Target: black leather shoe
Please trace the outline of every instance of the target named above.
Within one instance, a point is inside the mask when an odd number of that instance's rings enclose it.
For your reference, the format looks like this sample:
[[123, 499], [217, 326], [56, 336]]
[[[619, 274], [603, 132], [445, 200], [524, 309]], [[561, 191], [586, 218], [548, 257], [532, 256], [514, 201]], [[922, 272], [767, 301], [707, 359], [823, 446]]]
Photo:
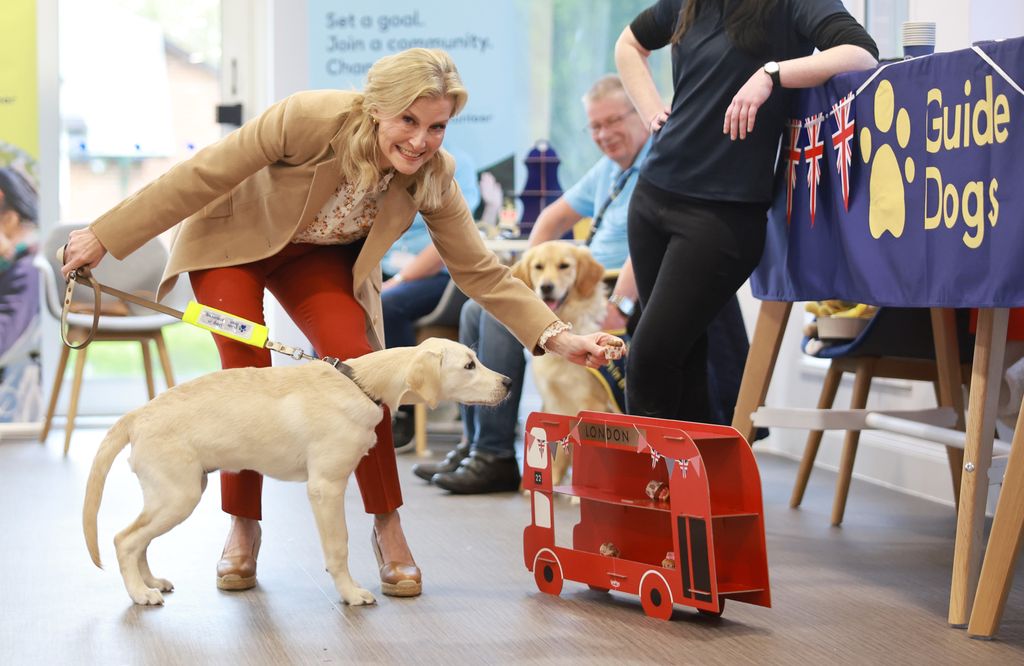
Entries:
[[403, 453], [411, 451], [415, 448], [414, 436], [415, 434], [415, 424], [414, 407], [403, 405], [396, 412], [392, 421], [392, 434], [393, 442], [396, 453]]
[[424, 480], [430, 482], [433, 476], [440, 473], [454, 472], [459, 466], [461, 460], [469, 456], [470, 448], [469, 443], [460, 443], [457, 447], [448, 453], [444, 460], [432, 463], [420, 463], [413, 465], [412, 470], [415, 475]]
[[463, 459], [456, 471], [436, 474], [431, 481], [439, 487], [457, 494], [476, 494], [498, 492], [516, 491], [520, 484], [520, 475], [516, 457], [502, 458], [491, 454], [475, 451]]

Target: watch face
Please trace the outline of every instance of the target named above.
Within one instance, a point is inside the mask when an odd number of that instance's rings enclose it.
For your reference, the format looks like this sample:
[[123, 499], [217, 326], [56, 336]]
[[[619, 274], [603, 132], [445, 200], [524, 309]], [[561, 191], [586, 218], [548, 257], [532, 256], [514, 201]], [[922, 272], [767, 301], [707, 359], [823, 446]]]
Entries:
[[779, 64], [773, 61], [765, 64], [764, 69], [767, 73], [771, 74], [775, 74], [779, 72]]

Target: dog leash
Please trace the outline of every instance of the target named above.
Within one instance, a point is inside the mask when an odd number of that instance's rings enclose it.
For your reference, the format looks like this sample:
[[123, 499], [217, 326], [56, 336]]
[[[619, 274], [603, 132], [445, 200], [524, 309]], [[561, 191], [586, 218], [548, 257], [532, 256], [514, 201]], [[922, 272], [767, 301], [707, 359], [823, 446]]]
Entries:
[[[100, 316], [101, 292], [120, 299], [170, 316], [213, 333], [253, 346], [264, 348], [287, 355], [296, 360], [318, 360], [301, 349], [269, 340], [267, 327], [226, 312], [192, 301], [181, 311], [103, 284], [93, 278], [88, 268], [81, 267], [69, 273], [61, 314], [61, 335], [63, 343], [71, 349], [83, 349], [93, 340], [97, 331]], [[92, 322], [85, 340], [76, 345], [67, 339], [69, 309], [72, 302], [74, 288], [78, 284], [92, 288], [94, 296]], [[332, 365], [351, 378], [351, 368], [340, 361], [331, 357]], [[58, 259], [63, 263], [63, 247], [58, 253]]]

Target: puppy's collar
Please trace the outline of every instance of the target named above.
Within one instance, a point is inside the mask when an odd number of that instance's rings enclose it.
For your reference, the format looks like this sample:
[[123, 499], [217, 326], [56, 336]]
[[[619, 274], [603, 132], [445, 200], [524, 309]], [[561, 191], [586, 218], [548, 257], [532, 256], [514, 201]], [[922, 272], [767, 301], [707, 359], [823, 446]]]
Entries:
[[321, 360], [331, 365], [350, 380], [372, 401], [379, 406], [382, 404], [380, 399], [375, 397], [368, 393], [364, 387], [356, 380], [354, 371], [352, 367], [346, 364], [336, 357], [324, 356]]

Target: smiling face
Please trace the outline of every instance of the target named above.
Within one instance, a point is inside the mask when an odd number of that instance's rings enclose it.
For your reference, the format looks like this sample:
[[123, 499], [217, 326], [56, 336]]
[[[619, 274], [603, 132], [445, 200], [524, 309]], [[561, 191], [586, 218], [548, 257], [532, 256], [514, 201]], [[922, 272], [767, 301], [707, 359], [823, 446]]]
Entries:
[[589, 101], [585, 107], [591, 136], [601, 151], [622, 168], [629, 167], [647, 140], [648, 134], [639, 115], [624, 94], [612, 94], [606, 97]]
[[454, 108], [452, 100], [447, 97], [432, 98], [421, 97], [396, 117], [379, 119], [378, 136], [378, 146], [380, 150], [380, 167], [385, 168], [392, 167], [401, 174], [411, 175], [430, 160], [441, 146], [447, 125]]

